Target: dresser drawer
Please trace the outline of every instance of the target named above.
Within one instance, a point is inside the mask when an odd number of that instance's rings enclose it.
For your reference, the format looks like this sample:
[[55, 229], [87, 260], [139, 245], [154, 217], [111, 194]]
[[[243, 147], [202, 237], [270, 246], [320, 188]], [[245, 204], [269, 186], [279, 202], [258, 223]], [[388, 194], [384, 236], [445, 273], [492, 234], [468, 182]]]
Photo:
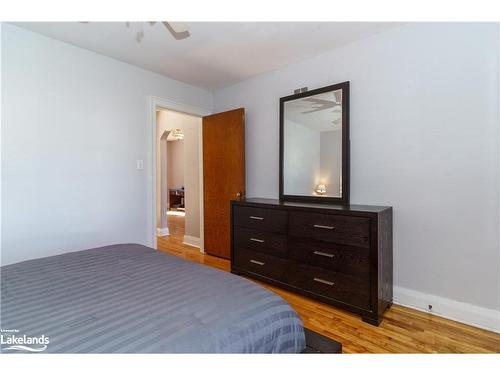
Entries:
[[237, 247], [235, 253], [235, 257], [234, 262], [237, 267], [244, 270], [273, 279], [281, 281], [285, 281], [285, 275], [288, 263], [286, 260], [266, 254]]
[[267, 231], [285, 234], [287, 226], [287, 212], [283, 210], [271, 209], [264, 209], [260, 208], [235, 206], [234, 217], [235, 225], [254, 229]]
[[308, 264], [326, 269], [359, 276], [362, 277], [367, 275], [369, 271], [369, 252], [367, 248], [362, 248], [336, 244], [308, 239], [297, 238], [290, 242], [289, 249], [289, 254], [290, 258]]
[[287, 278], [289, 284], [309, 292], [322, 296], [338, 300], [364, 309], [368, 309], [370, 305], [369, 290], [369, 284], [367, 278], [363, 279], [324, 269], [290, 261]]
[[261, 252], [272, 255], [283, 257], [287, 257], [287, 238], [285, 235], [241, 227], [234, 227], [234, 233], [235, 243], [237, 247], [240, 247]]
[[305, 237], [323, 241], [362, 247], [369, 247], [369, 231], [370, 219], [366, 218], [347, 216], [301, 212], [290, 212], [289, 223], [289, 234], [292, 236]]

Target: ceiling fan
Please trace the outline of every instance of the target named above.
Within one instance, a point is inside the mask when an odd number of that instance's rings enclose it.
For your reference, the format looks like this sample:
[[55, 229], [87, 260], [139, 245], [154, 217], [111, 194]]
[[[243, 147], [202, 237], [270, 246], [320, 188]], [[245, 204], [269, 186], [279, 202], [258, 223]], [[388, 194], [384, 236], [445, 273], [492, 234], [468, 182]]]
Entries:
[[334, 100], [329, 100], [323, 99], [316, 97], [307, 97], [302, 100], [312, 103], [312, 105], [317, 105], [317, 107], [312, 107], [312, 109], [300, 113], [305, 114], [316, 112], [331, 108], [333, 112], [341, 110], [341, 102], [342, 98], [340, 90], [338, 90], [333, 92]]
[[[161, 21], [161, 23], [170, 33], [176, 40], [180, 40], [188, 38], [190, 34], [188, 26], [184, 23], [179, 22], [175, 22]], [[140, 43], [144, 36], [144, 32], [142, 30], [137, 33], [136, 40]], [[151, 21], [148, 23], [152, 26], [155, 25], [158, 21]], [[128, 28], [131, 23], [128, 22], [126, 24]]]
[[305, 114], [321, 111], [326, 109], [333, 108], [333, 111], [337, 111], [340, 110], [340, 103], [335, 100], [335, 101], [326, 100], [318, 98], [310, 97], [312, 98], [305, 98], [302, 100], [313, 103], [313, 105], [318, 105], [318, 107], [312, 107], [313, 109], [302, 112], [300, 113]]
[[[189, 27], [185, 23], [177, 22], [159, 21], [170, 33], [174, 39], [179, 40], [185, 39], [190, 36]], [[139, 44], [145, 35], [141, 27], [141, 31], [137, 32], [136, 39]], [[159, 22], [156, 21], [151, 21], [148, 23], [152, 26]], [[130, 22], [125, 22], [126, 27], [130, 27]], [[80, 22], [85, 24], [90, 22]]]

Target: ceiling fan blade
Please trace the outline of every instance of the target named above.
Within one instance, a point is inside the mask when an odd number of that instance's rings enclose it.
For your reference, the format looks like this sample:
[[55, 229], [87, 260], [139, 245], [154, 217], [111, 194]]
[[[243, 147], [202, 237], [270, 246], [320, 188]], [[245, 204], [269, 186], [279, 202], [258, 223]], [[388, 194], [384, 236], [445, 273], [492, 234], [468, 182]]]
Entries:
[[312, 98], [305, 98], [302, 100], [309, 102], [311, 102], [317, 104], [324, 105], [328, 105], [335, 104], [336, 102], [328, 100], [326, 100], [318, 98], [310, 97]]
[[187, 25], [183, 23], [176, 22], [172, 22], [162, 21], [163, 24], [177, 41], [178, 40], [184, 39], [190, 36], [189, 30]]

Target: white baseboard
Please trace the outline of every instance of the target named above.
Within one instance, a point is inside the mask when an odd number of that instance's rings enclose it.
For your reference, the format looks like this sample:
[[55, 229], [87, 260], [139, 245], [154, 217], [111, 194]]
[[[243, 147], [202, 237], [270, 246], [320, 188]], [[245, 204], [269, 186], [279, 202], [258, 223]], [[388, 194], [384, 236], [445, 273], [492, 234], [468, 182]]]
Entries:
[[[500, 311], [485, 308], [474, 305], [453, 300], [412, 290], [394, 286], [394, 294], [393, 299], [395, 304], [401, 305], [456, 321], [473, 326], [500, 333]], [[432, 305], [432, 310], [429, 310], [429, 305]]]
[[188, 235], [184, 235], [183, 244], [185, 244], [191, 246], [200, 248], [200, 242], [201, 242], [199, 237], [190, 236]]
[[157, 235], [160, 236], [165, 236], [169, 235], [169, 228], [167, 227], [163, 228], [157, 228]]

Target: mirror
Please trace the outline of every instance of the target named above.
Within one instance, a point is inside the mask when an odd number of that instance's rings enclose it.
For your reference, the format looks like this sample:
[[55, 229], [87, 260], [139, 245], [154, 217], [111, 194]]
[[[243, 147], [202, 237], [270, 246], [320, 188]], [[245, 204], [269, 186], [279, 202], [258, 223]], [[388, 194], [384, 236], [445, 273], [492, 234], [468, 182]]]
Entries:
[[349, 204], [349, 81], [338, 84], [288, 96], [280, 99], [280, 200], [314, 201], [344, 204]]

